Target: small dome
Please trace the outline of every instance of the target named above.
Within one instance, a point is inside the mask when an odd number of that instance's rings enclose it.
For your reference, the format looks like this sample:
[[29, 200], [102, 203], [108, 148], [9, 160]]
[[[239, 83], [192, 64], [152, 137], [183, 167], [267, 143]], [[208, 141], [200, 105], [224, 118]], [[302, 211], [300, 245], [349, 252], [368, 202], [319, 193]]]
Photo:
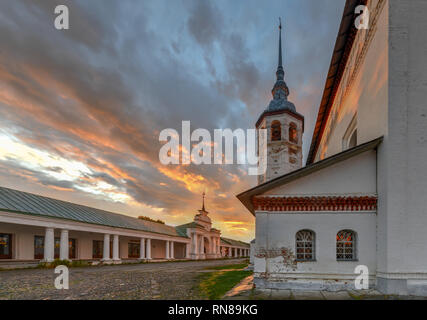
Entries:
[[274, 99], [270, 102], [266, 111], [270, 111], [287, 110], [291, 111], [295, 113], [296, 113], [296, 109], [295, 105], [291, 102], [284, 98], [280, 98], [282, 99]]

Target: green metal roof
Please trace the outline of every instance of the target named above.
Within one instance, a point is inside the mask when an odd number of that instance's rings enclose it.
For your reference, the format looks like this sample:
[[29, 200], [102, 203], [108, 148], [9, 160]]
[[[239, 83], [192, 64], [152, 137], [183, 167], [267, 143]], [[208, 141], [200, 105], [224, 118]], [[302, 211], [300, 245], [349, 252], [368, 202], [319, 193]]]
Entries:
[[247, 243], [237, 240], [235, 240], [227, 238], [221, 237], [221, 240], [224, 245], [240, 246], [244, 246], [249, 247], [251, 246]]
[[51, 218], [57, 218], [98, 225], [128, 229], [167, 235], [183, 237], [187, 238], [186, 234], [179, 232], [174, 227], [159, 223], [143, 220], [120, 214], [68, 202], [42, 196], [16, 190], [3, 187], [0, 187], [0, 211], [5, 211]]
[[204, 226], [200, 225], [193, 221], [194, 222], [192, 222], [177, 226], [175, 228], [180, 235], [188, 237], [187, 236], [187, 231], [185, 231], [189, 228], [200, 228], [204, 229]]

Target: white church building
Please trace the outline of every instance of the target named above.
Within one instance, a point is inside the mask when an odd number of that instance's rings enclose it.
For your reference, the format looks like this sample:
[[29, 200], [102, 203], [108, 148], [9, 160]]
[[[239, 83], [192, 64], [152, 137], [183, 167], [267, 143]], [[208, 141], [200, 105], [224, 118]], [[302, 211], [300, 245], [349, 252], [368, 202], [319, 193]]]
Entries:
[[160, 223], [111, 212], [8, 188], [0, 187], [0, 268], [28, 264], [36, 264], [42, 261], [51, 263], [54, 259], [69, 260], [85, 260], [95, 263], [120, 263], [124, 261], [161, 261], [168, 260], [236, 258], [249, 256], [249, 244], [240, 241], [222, 237], [220, 230], [211, 227], [212, 223], [205, 208], [204, 199], [202, 209], [196, 214], [193, 222], [175, 227]]
[[[368, 268], [370, 287], [387, 294], [427, 295], [427, 85], [425, 57], [427, 46], [423, 33], [426, 29], [427, 1], [347, 0], [345, 7], [317, 116], [306, 165], [302, 167], [302, 137], [304, 129], [304, 119], [288, 99], [289, 91], [285, 81], [281, 55], [281, 39], [279, 43], [279, 64], [276, 75], [277, 81], [273, 89], [273, 99], [256, 123], [256, 127], [270, 130], [267, 145], [268, 161], [266, 174], [259, 178], [257, 186], [238, 195], [239, 199], [256, 218], [256, 238], [253, 249], [254, 281], [257, 288], [336, 290], [355, 287], [355, 267], [362, 265]], [[355, 8], [360, 4], [368, 6], [370, 15], [368, 29], [357, 29]]]

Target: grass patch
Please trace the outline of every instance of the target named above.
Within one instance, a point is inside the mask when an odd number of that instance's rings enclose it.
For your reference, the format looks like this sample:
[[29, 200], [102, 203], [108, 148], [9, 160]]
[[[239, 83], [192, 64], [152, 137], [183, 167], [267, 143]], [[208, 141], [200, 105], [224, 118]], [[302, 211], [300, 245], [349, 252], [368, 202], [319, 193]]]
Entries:
[[252, 274], [252, 271], [235, 270], [231, 271], [225, 271], [202, 273], [199, 277], [200, 282], [199, 284], [199, 288], [201, 295], [211, 300], [216, 300], [220, 299], [231, 289], [241, 281], [248, 276]]
[[224, 265], [208, 267], [204, 268], [207, 270], [216, 270], [233, 269], [243, 269], [247, 267], [248, 265], [248, 263], [242, 263], [238, 264], [234, 264]]
[[348, 293], [350, 296], [352, 298], [356, 300], [363, 300], [365, 297], [365, 295], [363, 294], [358, 295], [348, 291]]

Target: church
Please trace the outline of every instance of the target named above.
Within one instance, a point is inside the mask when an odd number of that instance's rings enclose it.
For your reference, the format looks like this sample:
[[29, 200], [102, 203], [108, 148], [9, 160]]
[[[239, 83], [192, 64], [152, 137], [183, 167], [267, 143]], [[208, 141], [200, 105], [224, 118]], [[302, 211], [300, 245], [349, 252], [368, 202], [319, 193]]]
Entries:
[[193, 221], [184, 225], [172, 226], [162, 223], [145, 219], [140, 219], [95, 208], [7, 188], [0, 186], [0, 268], [27, 266], [36, 265], [40, 262], [51, 262], [55, 259], [66, 260], [84, 260], [92, 264], [105, 263], [103, 264], [143, 261], [192, 260], [249, 257], [249, 244], [237, 240], [221, 237], [221, 231], [212, 227], [212, 222], [205, 207], [204, 194], [202, 207], [195, 216]]
[[[288, 100], [289, 90], [286, 82], [281, 49], [281, 28], [279, 32], [279, 56], [272, 100], [256, 122], [256, 128], [268, 128], [267, 152], [268, 156], [267, 171], [258, 181], [258, 185], [236, 196], [256, 218], [256, 235], [253, 247], [254, 281], [257, 288], [329, 290], [355, 289], [356, 267], [364, 266], [368, 272], [369, 287], [386, 294], [427, 296], [427, 175], [427, 121], [425, 99], [427, 73], [421, 62], [427, 46], [418, 40], [426, 23], [417, 12], [426, 12], [427, 6], [418, 2], [406, 6], [403, 2], [382, 0], [347, 0], [338, 33], [319, 108], [306, 164], [302, 166], [302, 137], [304, 133], [304, 117], [298, 113], [298, 107]], [[369, 25], [367, 29], [355, 28], [356, 7], [363, 4], [369, 9]]]

